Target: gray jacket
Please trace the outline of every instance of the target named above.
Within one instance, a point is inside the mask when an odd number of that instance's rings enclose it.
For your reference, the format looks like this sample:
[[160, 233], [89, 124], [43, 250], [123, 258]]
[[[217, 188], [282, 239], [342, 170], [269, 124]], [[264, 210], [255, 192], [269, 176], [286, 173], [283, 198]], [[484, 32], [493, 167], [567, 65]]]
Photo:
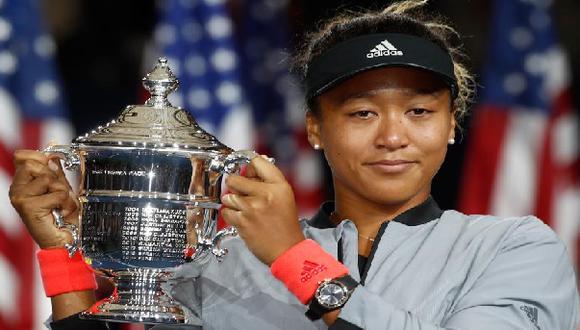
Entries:
[[[575, 276], [566, 248], [550, 228], [534, 217], [502, 218], [476, 215], [470, 216], [454, 211], [441, 211], [433, 200], [429, 200], [382, 225], [365, 267], [360, 272], [356, 226], [347, 219], [334, 228], [328, 219], [332, 205], [327, 203], [311, 221], [302, 221], [304, 233], [340, 260], [349, 268], [351, 276], [361, 283], [341, 311], [338, 320], [330, 329], [391, 329], [395, 330], [456, 329], [573, 329], [580, 324], [580, 306]], [[173, 296], [203, 320], [203, 329], [327, 329], [322, 321], [313, 323], [304, 316], [305, 309], [282, 284], [271, 276], [269, 269], [251, 254], [240, 239], [231, 239], [224, 244], [231, 252], [221, 264], [213, 261], [202, 271], [192, 265], [181, 266], [170, 290]]]

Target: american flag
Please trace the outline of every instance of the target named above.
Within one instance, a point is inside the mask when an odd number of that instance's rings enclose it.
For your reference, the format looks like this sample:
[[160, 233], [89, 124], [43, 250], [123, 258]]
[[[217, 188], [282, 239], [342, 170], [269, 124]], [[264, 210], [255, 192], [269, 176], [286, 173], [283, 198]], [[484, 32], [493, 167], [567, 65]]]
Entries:
[[469, 132], [469, 143], [460, 204], [460, 208], [467, 213], [487, 213], [502, 216], [534, 214], [552, 227], [566, 244], [573, 260], [578, 264], [580, 217], [580, 172], [578, 116], [573, 109], [568, 65], [565, 53], [558, 43], [550, 13], [552, 0], [495, 0], [493, 16], [490, 51], [487, 57], [488, 62], [484, 70], [481, 94], [481, 104], [474, 114]]
[[73, 135], [73, 130], [67, 119], [53, 57], [55, 46], [51, 38], [42, 26], [38, 0], [20, 0], [18, 1], [0, 1], [0, 287], [3, 291], [0, 295], [0, 329], [13, 330], [40, 329], [50, 313], [50, 300], [45, 297], [36, 266], [35, 245], [9, 202], [8, 193], [14, 171], [12, 156], [14, 150], [19, 148], [38, 149], [50, 142], [68, 143]]
[[[289, 1], [249, 0], [240, 2], [239, 7], [233, 7], [224, 0], [167, 0], [160, 3], [159, 14], [160, 20], [155, 30], [155, 37], [158, 53], [167, 57], [171, 68], [180, 80], [180, 90], [170, 98], [174, 104], [188, 109], [203, 128], [234, 149], [250, 148], [275, 157], [278, 166], [282, 169], [293, 186], [298, 204], [302, 215], [312, 214], [322, 199], [322, 171], [319, 157], [309, 146], [305, 134], [301, 92], [297, 82], [288, 72], [288, 62], [285, 58], [289, 43], [289, 28], [287, 16]], [[242, 18], [234, 24], [230, 14], [233, 10]]]
[[319, 152], [313, 150], [307, 139], [304, 120], [303, 94], [297, 78], [289, 72], [289, 54], [290, 44], [289, 39], [291, 27], [288, 17], [290, 0], [247, 0], [243, 7], [240, 38], [242, 45], [243, 71], [244, 85], [249, 97], [252, 107], [258, 135], [256, 148], [262, 153], [271, 154], [276, 158], [277, 164], [284, 172], [288, 180], [293, 187], [300, 214], [306, 216], [314, 214], [324, 198], [323, 181], [323, 170]]
[[254, 138], [247, 133], [253, 131], [253, 121], [247, 98], [242, 87], [240, 60], [234, 41], [234, 28], [226, 7], [226, 1], [220, 0], [188, 1], [169, 0], [160, 2], [160, 21], [155, 30], [155, 41], [162, 54], [167, 57], [169, 65], [180, 81], [180, 89], [169, 97], [174, 105], [183, 107], [189, 110], [203, 128], [210, 133], [217, 136], [223, 143], [237, 149], [252, 147]]

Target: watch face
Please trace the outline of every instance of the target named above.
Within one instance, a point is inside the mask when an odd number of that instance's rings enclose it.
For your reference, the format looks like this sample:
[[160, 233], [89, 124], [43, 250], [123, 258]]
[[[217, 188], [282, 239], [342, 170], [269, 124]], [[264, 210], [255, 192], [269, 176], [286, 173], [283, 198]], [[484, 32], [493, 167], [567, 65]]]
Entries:
[[342, 285], [342, 284], [334, 282], [330, 282], [320, 287], [320, 288], [317, 294], [317, 299], [320, 304], [321, 305], [326, 308], [332, 308], [337, 307], [343, 304], [346, 299], [347, 288]]

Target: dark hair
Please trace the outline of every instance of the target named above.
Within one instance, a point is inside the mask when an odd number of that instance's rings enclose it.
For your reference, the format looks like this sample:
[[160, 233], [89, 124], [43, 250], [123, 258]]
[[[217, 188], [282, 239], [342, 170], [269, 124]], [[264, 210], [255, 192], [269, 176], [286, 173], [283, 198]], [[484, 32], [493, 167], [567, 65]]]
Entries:
[[[294, 71], [304, 78], [308, 71], [308, 67], [312, 60], [332, 47], [341, 42], [358, 36], [377, 33], [400, 33], [412, 35], [431, 41], [443, 48], [450, 54], [454, 65], [454, 73], [457, 80], [458, 94], [454, 101], [453, 112], [458, 125], [467, 113], [474, 95], [475, 84], [472, 76], [463, 64], [465, 57], [462, 52], [458, 33], [446, 23], [442, 17], [427, 13], [423, 7], [429, 0], [407, 0], [396, 2], [381, 11], [348, 11], [334, 17], [323, 23], [319, 31], [308, 34], [304, 43], [294, 58]], [[306, 105], [308, 111], [318, 112], [318, 98], [314, 98]]]

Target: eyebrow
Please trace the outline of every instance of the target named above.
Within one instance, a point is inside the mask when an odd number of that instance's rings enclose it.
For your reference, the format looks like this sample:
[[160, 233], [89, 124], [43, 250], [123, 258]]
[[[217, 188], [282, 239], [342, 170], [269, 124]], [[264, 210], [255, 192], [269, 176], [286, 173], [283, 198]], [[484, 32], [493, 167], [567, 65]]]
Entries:
[[[402, 89], [404, 94], [407, 96], [427, 95], [431, 95], [435, 96], [445, 91], [445, 89], [438, 86], [437, 87], [427, 88], [406, 88]], [[361, 99], [368, 98], [376, 96], [381, 89], [376, 89], [374, 90], [368, 90], [347, 94], [340, 97], [338, 101], [339, 104], [343, 104], [348, 101], [355, 99]]]

